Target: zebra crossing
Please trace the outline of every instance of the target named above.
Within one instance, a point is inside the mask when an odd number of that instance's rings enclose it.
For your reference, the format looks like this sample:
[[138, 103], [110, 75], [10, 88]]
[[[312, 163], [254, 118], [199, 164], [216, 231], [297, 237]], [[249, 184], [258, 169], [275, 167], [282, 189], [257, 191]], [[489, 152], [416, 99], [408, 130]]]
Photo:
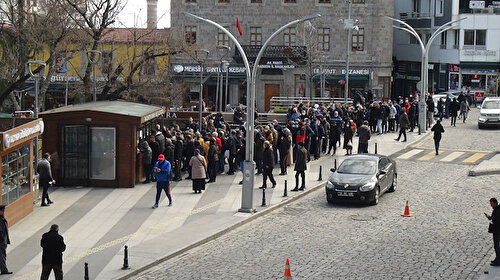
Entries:
[[494, 156], [495, 152], [481, 151], [470, 151], [466, 150], [462, 151], [458, 150], [447, 150], [449, 149], [440, 150], [439, 155], [435, 155], [435, 150], [431, 149], [421, 148], [408, 148], [397, 153], [392, 157], [399, 160], [419, 161], [440, 162], [445, 163], [462, 164], [475, 165]]

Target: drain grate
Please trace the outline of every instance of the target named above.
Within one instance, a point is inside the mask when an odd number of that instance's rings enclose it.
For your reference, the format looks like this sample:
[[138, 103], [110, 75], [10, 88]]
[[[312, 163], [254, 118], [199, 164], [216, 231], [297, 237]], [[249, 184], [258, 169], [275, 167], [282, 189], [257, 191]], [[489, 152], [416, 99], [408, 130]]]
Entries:
[[283, 210], [280, 214], [285, 215], [291, 215], [295, 216], [297, 215], [301, 215], [307, 212], [308, 210], [304, 208], [294, 207], [285, 206]]
[[374, 216], [364, 215], [353, 215], [349, 217], [351, 218], [351, 219], [355, 221], [370, 221], [375, 220], [378, 218]]

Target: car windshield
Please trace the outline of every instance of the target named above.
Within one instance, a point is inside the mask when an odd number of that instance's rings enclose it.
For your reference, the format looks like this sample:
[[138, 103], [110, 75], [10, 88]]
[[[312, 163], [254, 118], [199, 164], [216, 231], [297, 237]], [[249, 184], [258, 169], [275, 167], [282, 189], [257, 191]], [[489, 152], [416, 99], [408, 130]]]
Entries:
[[483, 106], [481, 107], [484, 109], [500, 109], [500, 100], [496, 101], [498, 100], [491, 100], [493, 101], [488, 101], [484, 102]]
[[376, 170], [376, 165], [377, 165], [375, 160], [367, 159], [346, 159], [339, 167], [337, 171], [338, 173], [357, 174], [364, 175], [375, 174]]

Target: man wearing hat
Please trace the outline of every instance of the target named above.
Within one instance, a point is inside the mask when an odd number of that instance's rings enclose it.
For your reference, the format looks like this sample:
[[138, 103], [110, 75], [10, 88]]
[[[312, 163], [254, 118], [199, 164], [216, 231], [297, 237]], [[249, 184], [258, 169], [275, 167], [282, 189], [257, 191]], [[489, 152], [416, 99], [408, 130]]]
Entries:
[[40, 244], [43, 249], [42, 258], [42, 271], [41, 280], [45, 280], [49, 279], [50, 274], [52, 270], [54, 270], [55, 280], [63, 280], [62, 262], [63, 264], [62, 255], [66, 248], [63, 237], [58, 233], [59, 227], [57, 224], [52, 224], [49, 232], [43, 234]]
[[167, 206], [172, 206], [172, 199], [170, 194], [169, 179], [171, 176], [171, 164], [165, 159], [165, 155], [161, 154], [158, 156], [158, 160], [153, 167], [153, 171], [156, 175], [157, 190], [155, 203], [152, 208], [155, 209], [159, 206], [158, 205], [162, 190], [164, 190], [169, 201], [169, 205]]
[[0, 205], [0, 270], [1, 274], [12, 274], [12, 272], [8, 271], [7, 267], [6, 266], [6, 251], [7, 245], [11, 243], [10, 242], [8, 230], [8, 225], [7, 221], [4, 217], [5, 205]]

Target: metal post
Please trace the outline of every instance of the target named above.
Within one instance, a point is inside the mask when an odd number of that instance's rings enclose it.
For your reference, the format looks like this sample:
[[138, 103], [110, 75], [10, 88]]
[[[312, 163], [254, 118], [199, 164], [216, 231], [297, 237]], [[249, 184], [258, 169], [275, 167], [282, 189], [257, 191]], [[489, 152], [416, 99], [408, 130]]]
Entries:
[[376, 141], [375, 144], [375, 154], [378, 154], [378, 145]]
[[263, 188], [262, 191], [262, 202], [261, 206], [263, 207], [266, 206], [266, 201], [265, 188]]
[[221, 69], [221, 63], [217, 72], [217, 77], [216, 94], [216, 100], [215, 104], [216, 108], [216, 111], [220, 111], [219, 100], [219, 96], [220, 90], [219, 85], [220, 79], [221, 73], [220, 75]]
[[128, 261], [128, 247], [126, 244], [124, 247], [124, 261], [122, 269], [124, 270], [129, 268]]
[[226, 107], [228, 103], [229, 98], [228, 97], [228, 86], [229, 82], [228, 84], [229, 68], [229, 61], [228, 64], [226, 68], [226, 76], [225, 93], [225, 103], [223, 108], [225, 109], [222, 111], [226, 111]]
[[[97, 50], [90, 50], [88, 51], [87, 52], [87, 58], [89, 62], [93, 68], [94, 79], [93, 96], [93, 101], [95, 102], [97, 101], [96, 92], [97, 81], [96, 76], [96, 67], [97, 65], [100, 61], [102, 57], [102, 52]], [[93, 57], [96, 56], [98, 57]]]
[[202, 129], [202, 121], [203, 103], [203, 63], [200, 63], [200, 82], [199, 101], [199, 105], [198, 103], [199, 111], [199, 115], [198, 113], [199, 121], [199, 126], [200, 132]]
[[88, 264], [86, 261], [84, 264], [84, 280], [89, 280], [89, 269]]
[[322, 181], [322, 167], [320, 164], [319, 170], [319, 174], [318, 181]]
[[336, 171], [337, 168], [337, 160], [335, 157], [334, 162], [334, 167]]
[[65, 96], [65, 106], [69, 105], [68, 104], [68, 97], [69, 81], [69, 73], [67, 68], [66, 70], [66, 79]]
[[287, 197], [287, 180], [285, 180], [284, 191], [283, 197]]
[[[29, 61], [27, 64], [28, 72], [30, 75], [35, 81], [35, 94], [34, 107], [34, 111], [33, 115], [35, 119], [38, 119], [39, 105], [39, 79], [44, 76], [46, 66], [45, 62], [41, 61], [37, 60], [39, 61]], [[38, 142], [38, 136], [35, 137], [34, 152], [34, 160], [35, 166], [38, 162], [38, 157], [39, 151]], [[33, 73], [31, 67], [33, 65], [41, 68], [38, 73]]]

